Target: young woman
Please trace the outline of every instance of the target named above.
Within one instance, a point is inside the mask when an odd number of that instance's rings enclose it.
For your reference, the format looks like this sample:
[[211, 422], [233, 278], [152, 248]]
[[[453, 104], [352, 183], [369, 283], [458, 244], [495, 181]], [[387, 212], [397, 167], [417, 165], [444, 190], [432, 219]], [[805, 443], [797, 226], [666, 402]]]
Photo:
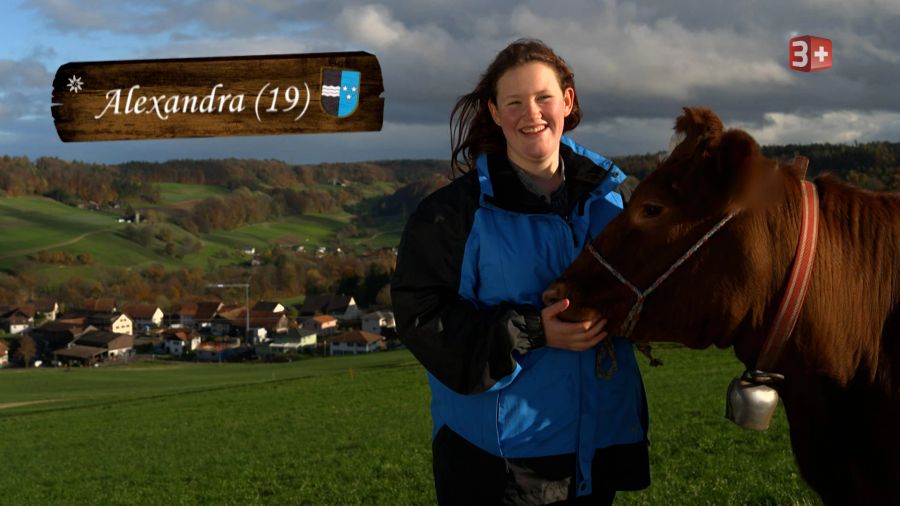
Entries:
[[[649, 485], [646, 402], [631, 343], [623, 338], [606, 336], [605, 321], [563, 322], [556, 317], [569, 305], [567, 299], [543, 308], [541, 293], [577, 255], [588, 238], [596, 235], [623, 207], [622, 172], [608, 160], [562, 135], [577, 126], [581, 117], [573, 75], [566, 62], [540, 41], [520, 39], [499, 52], [473, 91], [459, 99], [450, 117], [453, 142], [452, 165], [463, 175], [425, 199], [410, 218], [402, 239], [391, 293], [401, 338], [427, 370], [432, 394], [434, 479], [439, 504], [611, 504], [616, 490], [635, 490]], [[613, 339], [617, 370], [610, 378], [599, 378], [595, 370], [596, 346], [604, 339]]]

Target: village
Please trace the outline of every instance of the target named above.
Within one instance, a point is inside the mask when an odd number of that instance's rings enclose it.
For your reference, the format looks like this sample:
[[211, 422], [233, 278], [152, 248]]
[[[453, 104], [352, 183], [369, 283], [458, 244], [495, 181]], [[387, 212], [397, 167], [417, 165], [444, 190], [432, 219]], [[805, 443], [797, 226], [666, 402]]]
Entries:
[[0, 367], [95, 367], [125, 364], [136, 359], [208, 362], [241, 361], [290, 361], [306, 357], [370, 353], [402, 346], [397, 338], [393, 313], [388, 310], [362, 311], [352, 296], [322, 294], [311, 296], [301, 305], [291, 309], [276, 301], [257, 301], [251, 307], [249, 299], [243, 304], [226, 304], [220, 301], [189, 302], [174, 307], [167, 313], [159, 306], [147, 304], [119, 304], [112, 298], [87, 299], [68, 307], [51, 300], [40, 300], [0, 307], [0, 342]]

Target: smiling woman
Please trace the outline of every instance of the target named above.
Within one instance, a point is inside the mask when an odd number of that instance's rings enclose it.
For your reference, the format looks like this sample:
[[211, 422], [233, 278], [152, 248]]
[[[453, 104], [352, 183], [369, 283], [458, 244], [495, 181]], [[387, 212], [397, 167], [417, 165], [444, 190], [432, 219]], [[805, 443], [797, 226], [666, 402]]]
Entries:
[[[611, 504], [617, 490], [635, 490], [648, 486], [647, 419], [643, 388], [630, 341], [606, 336], [603, 317], [566, 323], [556, 316], [567, 308], [566, 299], [543, 309], [540, 293], [575, 258], [588, 238], [596, 235], [624, 206], [617, 188], [626, 178], [609, 160], [563, 136], [582, 119], [572, 72], [566, 62], [540, 41], [520, 39], [499, 53], [472, 92], [460, 98], [451, 115], [454, 169], [463, 175], [425, 199], [408, 221], [401, 243], [391, 293], [401, 338], [427, 370], [432, 394], [433, 468], [439, 504], [549, 504], [568, 500], [580, 504]], [[595, 374], [596, 345], [605, 339], [617, 358], [617, 373], [604, 379]]]

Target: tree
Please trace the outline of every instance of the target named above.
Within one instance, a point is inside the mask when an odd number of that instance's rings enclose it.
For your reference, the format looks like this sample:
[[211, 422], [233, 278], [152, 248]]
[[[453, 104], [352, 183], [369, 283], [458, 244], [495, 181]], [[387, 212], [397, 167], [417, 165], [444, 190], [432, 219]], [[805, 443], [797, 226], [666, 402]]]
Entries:
[[25, 336], [20, 339], [18, 348], [15, 354], [16, 358], [22, 361], [27, 368], [36, 354], [36, 348], [34, 340], [29, 336]]

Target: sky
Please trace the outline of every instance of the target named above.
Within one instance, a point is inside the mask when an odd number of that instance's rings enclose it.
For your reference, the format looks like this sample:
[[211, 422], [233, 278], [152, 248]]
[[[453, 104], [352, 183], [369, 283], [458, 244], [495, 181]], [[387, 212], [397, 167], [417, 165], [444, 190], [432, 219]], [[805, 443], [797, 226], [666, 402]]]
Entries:
[[[900, 141], [900, 7], [900, 0], [777, 0], [730, 2], [704, 0], [623, 2], [615, 0], [534, 1], [480, 0], [431, 1], [387, 0], [380, 2], [325, 0], [161, 0], [151, 3], [110, 0], [0, 0], [0, 155], [59, 158], [104, 163], [192, 158], [255, 158], [307, 163], [450, 157], [449, 114], [457, 97], [470, 91], [497, 52], [518, 37], [541, 38], [571, 65], [584, 118], [572, 135], [576, 140], [607, 156], [665, 151], [681, 107], [700, 105], [713, 108], [728, 127], [746, 129], [761, 144], [832, 142]], [[384, 128], [379, 132], [72, 143], [59, 141], [50, 112], [51, 83], [58, 67], [65, 62], [304, 53], [360, 50], [376, 55], [382, 68], [385, 90]], [[833, 40], [833, 68], [816, 72], [799, 72], [789, 69], [789, 39], [799, 35], [813, 35]]]

